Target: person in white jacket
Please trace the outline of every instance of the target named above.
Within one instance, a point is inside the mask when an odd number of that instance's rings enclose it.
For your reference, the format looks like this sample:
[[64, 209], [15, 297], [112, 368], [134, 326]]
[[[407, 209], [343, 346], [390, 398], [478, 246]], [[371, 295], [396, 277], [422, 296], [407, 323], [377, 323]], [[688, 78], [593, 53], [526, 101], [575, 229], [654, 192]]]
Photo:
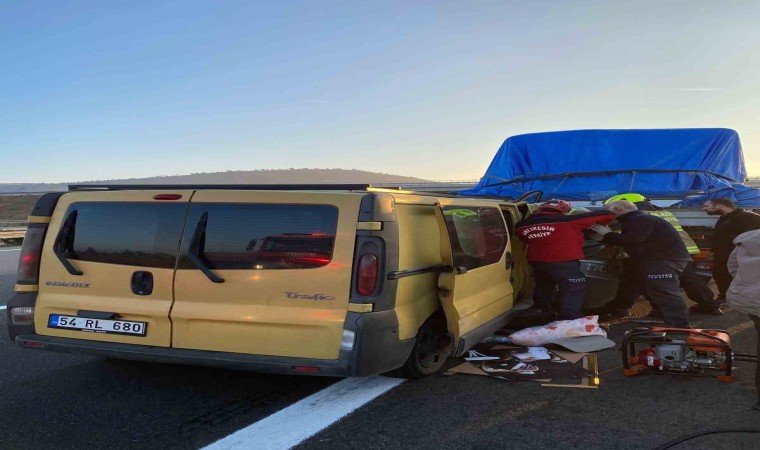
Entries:
[[[753, 322], [758, 335], [758, 343], [755, 353], [760, 349], [760, 279], [758, 275], [760, 271], [760, 230], [753, 230], [738, 235], [733, 242], [735, 247], [731, 254], [727, 265], [730, 273], [734, 277], [728, 289], [726, 296], [728, 305], [732, 308], [747, 314]], [[760, 368], [757, 368], [755, 376], [755, 383], [759, 398], [758, 403], [752, 408], [760, 411]]]

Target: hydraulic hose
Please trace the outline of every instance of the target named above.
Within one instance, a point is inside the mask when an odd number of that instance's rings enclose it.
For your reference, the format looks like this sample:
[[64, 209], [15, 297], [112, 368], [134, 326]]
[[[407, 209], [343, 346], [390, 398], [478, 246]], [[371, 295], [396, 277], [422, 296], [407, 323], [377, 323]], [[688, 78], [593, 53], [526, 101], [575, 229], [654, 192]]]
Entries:
[[692, 439], [712, 434], [729, 433], [760, 433], [760, 429], [726, 429], [720, 430], [714, 430], [703, 432], [701, 432], [685, 436], [669, 442], [661, 446], [656, 448], [655, 450], [664, 450], [669, 449], [677, 445]]

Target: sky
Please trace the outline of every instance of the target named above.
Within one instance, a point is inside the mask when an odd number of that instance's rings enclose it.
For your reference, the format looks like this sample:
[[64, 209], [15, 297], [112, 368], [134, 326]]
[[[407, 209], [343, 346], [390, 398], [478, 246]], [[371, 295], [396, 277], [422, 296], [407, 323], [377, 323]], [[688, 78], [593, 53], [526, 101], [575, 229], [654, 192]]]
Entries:
[[475, 1], [137, 1], [3, 1], [0, 5], [0, 182], [68, 182], [239, 170], [294, 168], [336, 168], [365, 170], [437, 180], [480, 179], [503, 140], [517, 134], [568, 129], [722, 127], [739, 131], [749, 175], [760, 175], [760, 56], [760, 1]]

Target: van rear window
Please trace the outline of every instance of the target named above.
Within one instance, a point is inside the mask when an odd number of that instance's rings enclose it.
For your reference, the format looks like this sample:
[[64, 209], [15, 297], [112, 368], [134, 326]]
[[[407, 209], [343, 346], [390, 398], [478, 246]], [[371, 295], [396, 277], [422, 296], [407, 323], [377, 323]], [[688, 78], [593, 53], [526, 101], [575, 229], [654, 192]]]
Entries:
[[81, 202], [71, 204], [66, 213], [67, 218], [72, 211], [77, 210], [76, 220], [72, 232], [66, 238], [66, 257], [75, 260], [145, 267], [168, 268], [175, 268], [182, 227], [189, 204], [173, 204], [141, 202]]
[[[338, 209], [331, 205], [255, 204], [207, 204], [200, 203], [192, 205], [182, 245], [182, 255], [186, 254], [202, 213], [208, 213], [205, 233], [201, 240], [200, 255], [211, 269], [259, 270], [264, 269], [305, 269], [325, 266], [332, 260], [334, 243], [337, 229]], [[195, 268], [190, 261], [183, 257], [179, 268], [188, 269]]]

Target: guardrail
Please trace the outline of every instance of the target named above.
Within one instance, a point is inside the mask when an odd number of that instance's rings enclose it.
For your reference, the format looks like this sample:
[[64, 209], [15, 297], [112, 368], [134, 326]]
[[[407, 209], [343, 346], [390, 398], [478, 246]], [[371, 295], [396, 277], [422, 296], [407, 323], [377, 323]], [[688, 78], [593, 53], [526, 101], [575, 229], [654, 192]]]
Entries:
[[25, 234], [25, 230], [15, 230], [13, 231], [0, 231], [0, 247], [7, 246], [13, 246], [22, 245]]
[[26, 232], [27, 222], [22, 220], [0, 220], [0, 247], [5, 246], [10, 246], [21, 245]]
[[23, 220], [0, 220], [0, 230], [4, 229], [13, 228], [26, 228], [27, 224], [27, 221]]

